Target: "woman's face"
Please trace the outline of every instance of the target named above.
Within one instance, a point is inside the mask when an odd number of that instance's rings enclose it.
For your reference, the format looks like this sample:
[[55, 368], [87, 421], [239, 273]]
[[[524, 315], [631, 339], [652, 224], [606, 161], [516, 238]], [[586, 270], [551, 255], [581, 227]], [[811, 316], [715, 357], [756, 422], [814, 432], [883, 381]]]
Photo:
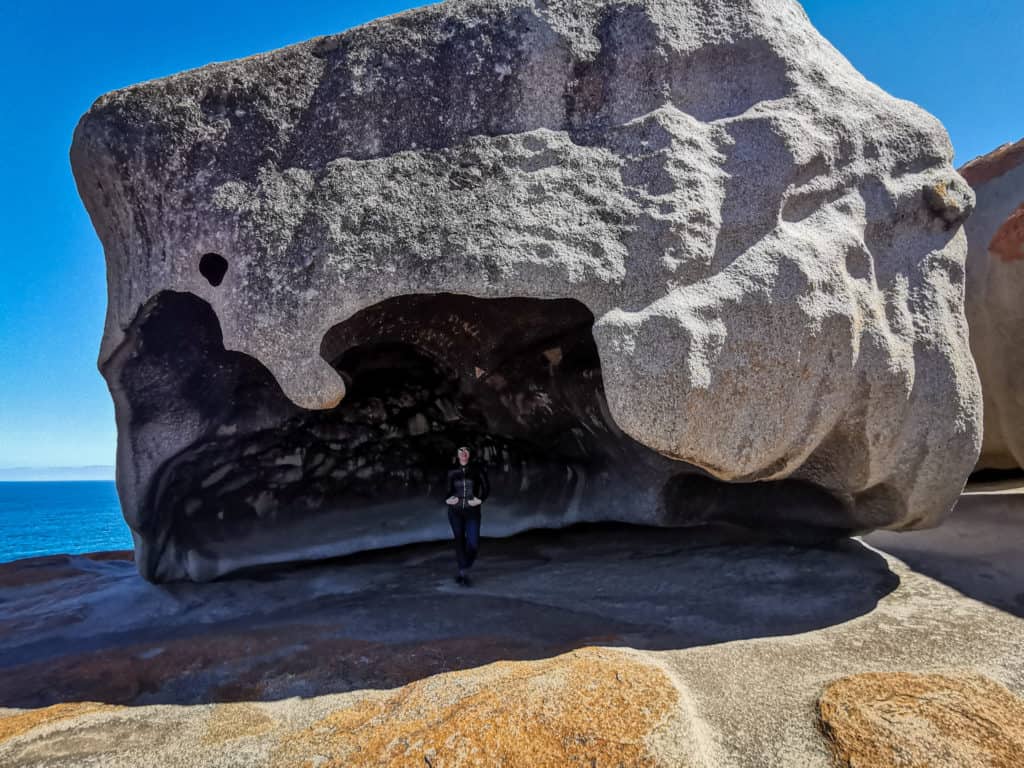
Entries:
[[462, 450], [458, 451], [458, 459], [460, 464], [464, 465], [468, 463], [469, 458], [469, 454], [468, 450]]

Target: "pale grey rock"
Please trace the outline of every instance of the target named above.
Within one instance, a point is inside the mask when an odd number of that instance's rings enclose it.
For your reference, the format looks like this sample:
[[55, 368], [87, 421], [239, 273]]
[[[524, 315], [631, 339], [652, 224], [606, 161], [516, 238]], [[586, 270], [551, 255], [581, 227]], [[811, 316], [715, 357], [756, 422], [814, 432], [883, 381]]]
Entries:
[[977, 207], [965, 225], [969, 245], [967, 261], [966, 312], [970, 329], [970, 343], [982, 383], [984, 406], [983, 441], [977, 469], [1011, 469], [1024, 467], [1024, 352], [1024, 138], [1014, 143], [1009, 143], [965, 165], [960, 171], [976, 191]]
[[[106, 250], [110, 301], [99, 361], [118, 410], [118, 487], [142, 572], [151, 579], [208, 578], [253, 563], [322, 556], [447, 534], [434, 470], [423, 457], [458, 444], [472, 423], [485, 459], [506, 478], [485, 510], [485, 536], [597, 518], [677, 525], [717, 517], [770, 526], [797, 523], [847, 530], [934, 526], [951, 510], [980, 449], [981, 396], [963, 309], [965, 238], [960, 225], [973, 208], [973, 193], [953, 169], [949, 137], [935, 117], [866, 81], [815, 29], [791, 0], [645, 0], [633, 3], [490, 0], [439, 4], [247, 59], [215, 64], [109, 93], [96, 101], [77, 127], [70, 155], [78, 187]], [[187, 498], [224, 462], [236, 468], [215, 484], [225, 495], [186, 518]], [[377, 398], [368, 383], [384, 363], [403, 368], [404, 392]], [[300, 450], [299, 466], [277, 467], [272, 455]]]

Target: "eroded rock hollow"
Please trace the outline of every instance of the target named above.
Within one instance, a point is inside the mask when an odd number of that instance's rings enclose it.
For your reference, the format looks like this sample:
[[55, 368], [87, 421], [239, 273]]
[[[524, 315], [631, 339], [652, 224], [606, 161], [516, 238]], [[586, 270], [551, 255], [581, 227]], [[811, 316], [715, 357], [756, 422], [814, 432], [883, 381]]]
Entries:
[[786, 0], [645, 0], [634, 2], [444, 2], [247, 59], [215, 64], [106, 94], [80, 119], [70, 153], [78, 188], [106, 250], [110, 299], [98, 364], [110, 387], [118, 420], [118, 489], [143, 575], [155, 580], [210, 578], [252, 564], [323, 556], [448, 534], [439, 483], [455, 445], [468, 441], [493, 470], [485, 535], [604, 518], [670, 525], [725, 518], [757, 525], [809, 524], [842, 531], [934, 526], [950, 511], [980, 450], [981, 395], [964, 319], [964, 222], [974, 194], [953, 168], [949, 137], [934, 117], [870, 84], [816, 32], [797, 3]]

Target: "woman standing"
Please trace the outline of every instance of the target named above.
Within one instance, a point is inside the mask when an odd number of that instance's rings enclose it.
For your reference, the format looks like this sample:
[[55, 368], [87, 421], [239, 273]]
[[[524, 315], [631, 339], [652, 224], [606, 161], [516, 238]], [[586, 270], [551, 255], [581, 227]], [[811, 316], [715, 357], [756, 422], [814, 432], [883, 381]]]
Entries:
[[448, 471], [447, 478], [448, 497], [446, 501], [448, 508], [448, 517], [454, 536], [458, 571], [454, 581], [463, 586], [467, 586], [471, 583], [467, 572], [475, 560], [478, 552], [481, 515], [481, 505], [489, 493], [489, 484], [485, 468], [478, 462], [470, 463], [470, 453], [468, 447], [462, 446], [457, 449], [458, 466]]

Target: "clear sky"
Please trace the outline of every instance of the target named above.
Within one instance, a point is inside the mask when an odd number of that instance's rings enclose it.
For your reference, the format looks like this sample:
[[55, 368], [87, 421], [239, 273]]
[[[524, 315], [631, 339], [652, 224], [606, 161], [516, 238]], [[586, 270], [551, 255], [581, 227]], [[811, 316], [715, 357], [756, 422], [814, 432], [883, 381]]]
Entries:
[[[114, 464], [115, 424], [109, 393], [96, 365], [106, 303], [105, 267], [102, 250], [76, 192], [67, 157], [72, 133], [79, 118], [103, 92], [209, 63], [245, 56], [333, 32], [422, 3], [414, 2], [296, 2], [178, 0], [169, 6], [144, 2], [40, 3], [16, 0], [6, 4], [0, 27], [3, 115], [0, 119], [0, 218], [4, 235], [0, 251], [0, 467]], [[957, 165], [1024, 134], [1024, 68], [1019, 47], [1024, 36], [1024, 1], [1014, 0], [808, 0], [803, 5], [820, 31], [870, 79], [897, 96], [915, 101], [941, 119], [953, 137]]]

